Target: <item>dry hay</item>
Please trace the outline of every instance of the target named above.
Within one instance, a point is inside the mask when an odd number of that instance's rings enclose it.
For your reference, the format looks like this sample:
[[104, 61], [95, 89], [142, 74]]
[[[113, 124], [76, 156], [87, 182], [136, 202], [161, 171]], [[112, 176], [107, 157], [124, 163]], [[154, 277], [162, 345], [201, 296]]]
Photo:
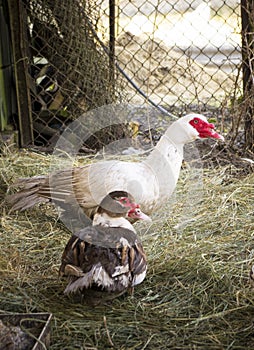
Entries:
[[[178, 185], [176, 200], [169, 215], [166, 209], [154, 216], [154, 222], [150, 228], [139, 224], [148, 258], [149, 268], [147, 277], [143, 283], [135, 289], [134, 297], [126, 295], [118, 298], [105, 305], [100, 305], [95, 308], [63, 295], [65, 281], [58, 280], [58, 270], [62, 251], [70, 234], [57, 219], [57, 215], [53, 209], [45, 205], [23, 213], [10, 213], [7, 207], [2, 206], [1, 231], [0, 239], [1, 243], [0, 269], [1, 273], [1, 312], [51, 312], [54, 316], [51, 334], [51, 350], [61, 349], [157, 349], [254, 349], [253, 324], [254, 301], [253, 292], [248, 282], [249, 269], [254, 257], [254, 225], [253, 220], [254, 174], [238, 179], [232, 177], [230, 182], [223, 182], [228, 168], [223, 167], [203, 171], [203, 198], [197, 193], [199, 199], [191, 209], [191, 216], [184, 221], [183, 209], [188, 191], [189, 172], [187, 168], [183, 169]], [[1, 160], [2, 189], [19, 177], [47, 173], [52, 157], [28, 152], [4, 154]]]

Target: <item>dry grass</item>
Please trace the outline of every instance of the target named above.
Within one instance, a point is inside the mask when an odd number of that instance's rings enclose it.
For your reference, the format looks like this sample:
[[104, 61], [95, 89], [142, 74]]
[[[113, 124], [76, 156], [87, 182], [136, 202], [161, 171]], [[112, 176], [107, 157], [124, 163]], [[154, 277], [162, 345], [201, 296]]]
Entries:
[[[250, 265], [254, 259], [254, 225], [253, 221], [254, 185], [254, 174], [242, 178], [228, 177], [229, 169], [225, 168], [205, 170], [203, 174], [203, 188], [198, 190], [195, 205], [187, 206], [189, 173], [187, 168], [182, 171], [175, 200], [170, 211], [166, 209], [154, 216], [154, 223], [149, 227], [139, 224], [149, 262], [148, 274], [144, 283], [135, 289], [134, 297], [122, 296], [107, 304], [95, 308], [63, 295], [65, 282], [57, 279], [61, 253], [70, 234], [57, 219], [55, 211], [50, 207], [45, 205], [23, 213], [11, 212], [2, 204], [1, 233], [0, 237], [1, 247], [0, 266], [1, 278], [0, 312], [50, 312], [54, 315], [51, 334], [51, 350], [61, 349], [157, 349], [254, 349], [253, 319], [254, 305], [253, 291], [247, 282]], [[5, 153], [1, 159], [2, 194], [7, 186], [19, 177], [47, 173], [51, 160], [50, 156], [26, 152], [14, 153]]]

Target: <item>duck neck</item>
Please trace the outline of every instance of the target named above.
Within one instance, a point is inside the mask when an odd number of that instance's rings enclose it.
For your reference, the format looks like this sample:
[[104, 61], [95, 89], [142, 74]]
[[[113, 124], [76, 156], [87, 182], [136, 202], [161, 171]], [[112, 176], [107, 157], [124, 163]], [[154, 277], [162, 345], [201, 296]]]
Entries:
[[110, 216], [105, 212], [101, 213], [97, 213], [94, 215], [93, 222], [93, 226], [99, 225], [105, 227], [119, 227], [127, 229], [132, 231], [135, 232], [135, 230], [131, 223], [125, 218], [123, 217], [112, 217]]
[[154, 149], [150, 154], [145, 161], [146, 165], [154, 166], [154, 164], [167, 163], [169, 164], [177, 162], [180, 162], [180, 166], [181, 165], [183, 157], [183, 150], [184, 142], [180, 143], [176, 141], [176, 137], [171, 137], [172, 131], [170, 126], [167, 130], [166, 132], [161, 138]]
[[162, 136], [160, 140], [157, 144], [155, 148], [143, 163], [148, 170], [148, 173], [152, 173], [155, 177], [158, 188], [157, 193], [159, 190], [159, 195], [162, 201], [167, 198], [172, 194], [172, 189], [174, 189], [178, 180], [181, 168], [183, 157], [183, 143], [177, 143], [173, 141], [167, 131], [165, 135]]

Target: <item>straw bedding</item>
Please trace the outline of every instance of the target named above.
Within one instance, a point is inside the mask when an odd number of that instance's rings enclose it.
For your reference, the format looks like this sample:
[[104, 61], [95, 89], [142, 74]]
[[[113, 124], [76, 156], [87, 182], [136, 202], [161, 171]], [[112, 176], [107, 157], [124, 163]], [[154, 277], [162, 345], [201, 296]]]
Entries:
[[[70, 234], [58, 219], [57, 212], [50, 205], [42, 205], [26, 212], [10, 212], [8, 207], [3, 202], [1, 208], [1, 228], [0, 241], [1, 245], [0, 266], [1, 275], [0, 288], [0, 312], [50, 312], [54, 315], [51, 333], [51, 349], [129, 349], [254, 349], [254, 292], [249, 283], [249, 269], [254, 260], [254, 225], [253, 214], [254, 192], [254, 173], [239, 177], [233, 165], [228, 166], [204, 169], [202, 175], [203, 182], [201, 187], [197, 189], [195, 199], [188, 200], [190, 181], [195, 182], [195, 178], [191, 178], [188, 167], [182, 170], [176, 193], [169, 208], [165, 208], [153, 216], [153, 224], [149, 226], [139, 223], [135, 224], [143, 242], [147, 255], [149, 264], [147, 277], [143, 283], [135, 289], [133, 296], [124, 295], [95, 307], [87, 304], [79, 296], [67, 297], [62, 294], [67, 282], [58, 278], [58, 271], [62, 252]], [[2, 197], [10, 184], [20, 177], [47, 173], [51, 160], [50, 156], [24, 151], [11, 153], [7, 150], [1, 159], [1, 193]], [[83, 163], [90, 160], [84, 158]]]

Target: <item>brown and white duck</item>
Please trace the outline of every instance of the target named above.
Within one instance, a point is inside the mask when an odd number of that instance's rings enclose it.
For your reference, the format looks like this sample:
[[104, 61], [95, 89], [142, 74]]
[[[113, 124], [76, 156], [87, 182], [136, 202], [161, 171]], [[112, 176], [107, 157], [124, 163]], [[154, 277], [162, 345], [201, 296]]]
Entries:
[[59, 272], [60, 276], [68, 276], [69, 282], [64, 292], [66, 294], [80, 292], [85, 295], [86, 290], [106, 292], [115, 292], [121, 294], [129, 289], [132, 291], [134, 286], [141, 283], [145, 279], [147, 268], [147, 262], [145, 253], [141, 242], [136, 233], [134, 228], [128, 219], [141, 220], [152, 220], [141, 211], [140, 207], [127, 192], [121, 191], [114, 191], [103, 199], [94, 217], [92, 226], [86, 227], [71, 237], [66, 246], [62, 256], [62, 262]]

